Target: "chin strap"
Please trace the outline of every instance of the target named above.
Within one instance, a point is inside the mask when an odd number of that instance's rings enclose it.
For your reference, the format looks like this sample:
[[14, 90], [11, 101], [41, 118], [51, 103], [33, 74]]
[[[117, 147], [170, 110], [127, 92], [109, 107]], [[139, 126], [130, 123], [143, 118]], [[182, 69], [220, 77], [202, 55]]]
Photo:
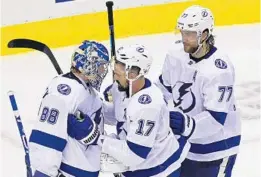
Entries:
[[[193, 56], [197, 56], [198, 54], [198, 53], [203, 46], [204, 48], [203, 44], [205, 43], [206, 45], [206, 42], [210, 36], [210, 34], [208, 34], [208, 37], [202, 42], [201, 43], [200, 39], [202, 35], [202, 33], [198, 32], [197, 31], [198, 41], [198, 47], [196, 51], [191, 54]], [[204, 56], [208, 51], [207, 47], [206, 50], [205, 49], [206, 52], [201, 56]]]

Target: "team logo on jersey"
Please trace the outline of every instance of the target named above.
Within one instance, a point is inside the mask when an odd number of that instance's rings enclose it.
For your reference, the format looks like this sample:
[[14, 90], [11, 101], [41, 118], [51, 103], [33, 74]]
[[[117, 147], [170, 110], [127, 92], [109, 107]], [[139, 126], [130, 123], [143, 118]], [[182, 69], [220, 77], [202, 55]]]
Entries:
[[227, 66], [226, 62], [220, 59], [216, 59], [215, 62], [215, 66], [221, 69], [226, 69], [227, 67]]
[[194, 108], [196, 104], [196, 100], [195, 96], [190, 87], [192, 86], [192, 83], [177, 82], [175, 85], [173, 90], [177, 92], [173, 94], [177, 95], [173, 97], [176, 98], [173, 101], [175, 107], [177, 107], [185, 113], [187, 113], [194, 109]]
[[71, 93], [71, 89], [69, 85], [65, 84], [59, 84], [57, 87], [58, 92], [64, 95], [69, 95]]
[[147, 104], [151, 103], [152, 99], [151, 98], [148, 94], [144, 94], [140, 96], [138, 100], [139, 103], [143, 104]]

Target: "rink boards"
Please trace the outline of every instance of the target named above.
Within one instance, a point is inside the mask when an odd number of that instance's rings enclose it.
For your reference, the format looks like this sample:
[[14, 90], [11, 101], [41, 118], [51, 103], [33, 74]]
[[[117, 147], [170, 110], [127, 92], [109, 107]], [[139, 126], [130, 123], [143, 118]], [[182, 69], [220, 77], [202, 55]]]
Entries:
[[[37, 9], [32, 10], [32, 14], [27, 13], [30, 19], [22, 18], [22, 16], [20, 21], [15, 19], [8, 21], [7, 25], [2, 24], [1, 31], [1, 55], [8, 55], [28, 51], [23, 49], [7, 49], [7, 42], [15, 38], [28, 38], [38, 40], [43, 42], [54, 48], [78, 44], [84, 39], [106, 40], [109, 40], [109, 34], [105, 1], [76, 0], [68, 2], [57, 3], [53, 0], [52, 6], [42, 5], [40, 12], [45, 11], [47, 12], [37, 19]], [[115, 6], [114, 18], [116, 39], [136, 35], [142, 35], [169, 32], [173, 31], [175, 27], [177, 18], [184, 9], [191, 5], [199, 4], [210, 8], [213, 12], [215, 19], [215, 24], [218, 26], [251, 23], [260, 23], [260, 4], [259, 0], [187, 0], [171, 0], [167, 1], [161, 0], [132, 0], [132, 5], [126, 1], [119, 1], [115, 0]], [[56, 7], [60, 8], [57, 11]], [[5, 19], [9, 17], [4, 16]]]

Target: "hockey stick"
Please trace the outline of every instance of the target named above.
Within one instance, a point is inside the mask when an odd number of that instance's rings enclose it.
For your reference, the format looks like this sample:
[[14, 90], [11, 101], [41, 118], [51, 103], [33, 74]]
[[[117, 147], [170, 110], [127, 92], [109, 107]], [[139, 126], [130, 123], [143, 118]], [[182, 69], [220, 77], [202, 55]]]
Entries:
[[[62, 74], [63, 73], [57, 61], [52, 52], [48, 46], [40, 42], [28, 39], [14, 39], [10, 41], [9, 40], [8, 47], [11, 48], [28, 48], [32, 49], [37, 50], [46, 54], [52, 63], [58, 74]], [[25, 153], [25, 160], [27, 171], [27, 177], [32, 177], [32, 171], [30, 161], [29, 153], [29, 149], [27, 140], [24, 130], [20, 115], [18, 111], [18, 110], [14, 94], [12, 91], [9, 91], [8, 93], [10, 101], [16, 120], [16, 121], [20, 135], [23, 145]]]
[[32, 177], [32, 171], [30, 162], [29, 153], [29, 149], [26, 136], [24, 132], [24, 130], [20, 115], [18, 111], [18, 109], [17, 105], [13, 91], [9, 91], [8, 94], [9, 98], [16, 121], [20, 136], [23, 146], [25, 153], [25, 160], [27, 172], [27, 177]]
[[107, 7], [108, 21], [110, 35], [110, 39], [111, 55], [111, 60], [115, 60], [115, 43], [114, 28], [113, 12], [113, 2], [111, 1], [107, 1], [106, 4]]
[[58, 74], [62, 74], [63, 73], [55, 57], [50, 49], [47, 45], [37, 41], [29, 39], [14, 39], [10, 41], [9, 40], [8, 47], [11, 48], [28, 48], [32, 49], [37, 50], [46, 54], [49, 58], [52, 63]]

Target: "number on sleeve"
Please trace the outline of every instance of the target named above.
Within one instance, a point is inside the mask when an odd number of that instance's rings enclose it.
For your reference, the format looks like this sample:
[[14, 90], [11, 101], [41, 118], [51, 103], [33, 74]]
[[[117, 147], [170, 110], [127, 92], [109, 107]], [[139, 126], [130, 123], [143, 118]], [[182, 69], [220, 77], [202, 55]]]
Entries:
[[40, 117], [40, 121], [43, 122], [45, 122], [47, 118], [49, 112], [49, 108], [48, 107], [44, 107], [42, 111], [42, 113]]
[[233, 87], [231, 86], [219, 86], [218, 89], [219, 92], [221, 92], [221, 95], [218, 101], [221, 102], [222, 102], [226, 94], [227, 91], [228, 93], [228, 95], [226, 101], [227, 103], [230, 99], [233, 91]]
[[148, 120], [146, 124], [148, 127], [148, 129], [144, 135], [147, 136], [149, 136], [153, 129], [155, 125], [155, 122], [153, 121]]
[[40, 119], [41, 122], [46, 122], [47, 119], [47, 123], [51, 124], [55, 124], [57, 121], [59, 115], [59, 111], [58, 110], [53, 108], [51, 109], [47, 108], [49, 107], [44, 107], [41, 114]]
[[155, 121], [153, 121], [147, 120], [146, 123], [146, 130], [144, 134], [144, 129], [145, 121], [144, 119], [140, 119], [138, 122], [138, 129], [136, 130], [136, 134], [140, 135], [149, 136], [151, 133], [155, 125]]
[[144, 119], [140, 119], [138, 122], [138, 129], [136, 130], [136, 134], [141, 135], [143, 135], [144, 131], [143, 133], [144, 124], [145, 120]]

